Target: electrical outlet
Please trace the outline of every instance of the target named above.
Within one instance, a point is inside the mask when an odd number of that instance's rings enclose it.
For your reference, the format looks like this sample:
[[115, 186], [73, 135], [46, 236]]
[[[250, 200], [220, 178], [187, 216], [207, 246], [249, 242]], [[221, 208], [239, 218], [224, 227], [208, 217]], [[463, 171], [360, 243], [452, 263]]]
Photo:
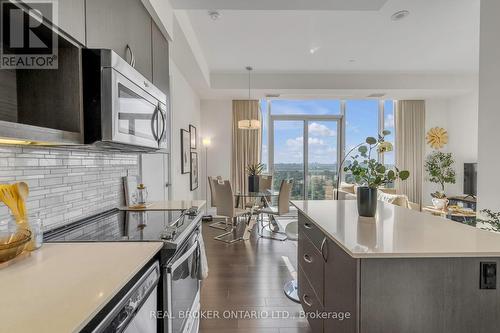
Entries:
[[481, 262], [480, 265], [480, 289], [496, 289], [497, 262]]

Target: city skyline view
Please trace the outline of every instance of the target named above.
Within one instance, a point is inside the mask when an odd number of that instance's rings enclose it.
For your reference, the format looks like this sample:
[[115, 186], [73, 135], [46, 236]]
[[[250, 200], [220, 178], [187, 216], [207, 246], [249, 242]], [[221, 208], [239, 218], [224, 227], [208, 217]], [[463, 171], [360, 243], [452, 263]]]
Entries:
[[[325, 120], [324, 116], [340, 116], [342, 102], [338, 100], [272, 100], [268, 109], [267, 101], [263, 101], [261, 106], [263, 111], [263, 125], [262, 161], [267, 167], [269, 163], [269, 131], [267, 119], [269, 110], [272, 116], [279, 116], [273, 119], [274, 171], [274, 186], [278, 188], [282, 179], [294, 179], [292, 197], [299, 199], [304, 197], [305, 190], [307, 199], [331, 199], [338, 169], [340, 144], [341, 126], [340, 121], [334, 117]], [[379, 132], [379, 121], [380, 110], [383, 109], [383, 120], [384, 128], [392, 132], [386, 139], [394, 144], [394, 124], [393, 101], [389, 100], [381, 102], [377, 100], [346, 100], [345, 105], [345, 153], [360, 143], [365, 141], [367, 136], [376, 136]], [[394, 152], [384, 154], [384, 163], [390, 167], [394, 166]], [[299, 118], [285, 120], [282, 116], [289, 115]], [[304, 176], [304, 163], [307, 163], [307, 177]], [[307, 142], [304, 142], [304, 134], [307, 130]], [[351, 180], [347, 174], [346, 180]], [[306, 116], [301, 120], [300, 115]], [[307, 150], [307, 156], [303, 155]]]

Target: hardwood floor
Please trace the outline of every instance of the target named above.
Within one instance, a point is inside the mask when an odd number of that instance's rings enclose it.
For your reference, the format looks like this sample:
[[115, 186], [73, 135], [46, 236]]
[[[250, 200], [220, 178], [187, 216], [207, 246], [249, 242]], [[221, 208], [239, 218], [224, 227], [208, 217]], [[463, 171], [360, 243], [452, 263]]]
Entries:
[[205, 318], [201, 320], [200, 333], [312, 333], [306, 319], [300, 317], [302, 309], [300, 305], [288, 299], [284, 294], [282, 289], [285, 282], [295, 277], [297, 250], [297, 244], [293, 241], [282, 241], [270, 240], [256, 237], [254, 232], [248, 241], [243, 241], [230, 245], [214, 240], [213, 237], [223, 232], [209, 227], [204, 223], [203, 231], [209, 266], [209, 277], [202, 283], [201, 298], [201, 308]]

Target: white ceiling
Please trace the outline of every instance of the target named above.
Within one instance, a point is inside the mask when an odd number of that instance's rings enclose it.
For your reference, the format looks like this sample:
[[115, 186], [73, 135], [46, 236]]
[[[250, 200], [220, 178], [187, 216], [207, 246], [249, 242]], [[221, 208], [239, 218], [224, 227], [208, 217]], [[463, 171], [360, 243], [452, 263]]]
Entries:
[[380, 9], [387, 0], [171, 0], [172, 6], [176, 9], [207, 9], [211, 10], [218, 9], [249, 10], [249, 9], [260, 10], [376, 10]]
[[[367, 6], [364, 11], [275, 10], [221, 10], [220, 20], [214, 21], [207, 15], [207, 10], [187, 10], [188, 16], [211, 73], [243, 72], [246, 65], [253, 65], [256, 72], [283, 73], [365, 72], [474, 73], [478, 72], [479, 46], [479, 0], [389, 0], [378, 10], [370, 10]], [[233, 8], [230, 4], [248, 4], [254, 2], [239, 0], [171, 0], [175, 8]], [[395, 22], [391, 21], [391, 14], [402, 9], [410, 10], [408, 18]], [[355, 7], [371, 2], [376, 8], [385, 1], [362, 0], [351, 2]], [[313, 7], [326, 3], [339, 5], [348, 1], [315, 0], [311, 2]], [[255, 8], [259, 8], [265, 0], [255, 1]], [[299, 5], [307, 0], [287, 1]], [[267, 3], [275, 4], [282, 0], [274, 0]], [[314, 54], [309, 53], [312, 48], [317, 49]], [[208, 7], [217, 4], [221, 7]]]

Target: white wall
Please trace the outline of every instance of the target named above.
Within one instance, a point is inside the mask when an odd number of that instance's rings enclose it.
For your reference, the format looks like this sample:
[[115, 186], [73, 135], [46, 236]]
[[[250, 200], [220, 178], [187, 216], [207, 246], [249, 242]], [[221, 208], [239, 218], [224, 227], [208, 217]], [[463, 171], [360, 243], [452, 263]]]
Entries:
[[453, 153], [455, 161], [457, 176], [457, 184], [448, 186], [450, 194], [463, 194], [463, 163], [473, 163], [478, 161], [478, 93], [473, 93], [468, 95], [449, 100], [448, 107], [448, 130], [450, 140], [448, 146], [448, 150]]
[[[201, 194], [201, 187], [194, 191], [190, 191], [190, 178], [189, 174], [181, 174], [181, 157], [180, 134], [180, 129], [184, 129], [189, 130], [189, 124], [194, 125], [198, 131], [198, 143], [197, 147], [201, 146], [200, 133], [201, 126], [200, 111], [200, 100], [197, 94], [188, 83], [183, 75], [173, 61], [170, 62], [171, 84], [172, 129], [172, 147], [171, 168], [172, 200], [181, 200], [202, 198]], [[200, 155], [201, 149], [198, 148], [199, 170], [200, 174], [203, 168], [202, 159]], [[202, 178], [200, 178], [200, 186], [202, 182]]]
[[[478, 92], [473, 92], [468, 94], [447, 99], [432, 99], [426, 101], [426, 132], [433, 127], [444, 127], [448, 132], [449, 138], [449, 142], [441, 151], [452, 153], [455, 161], [456, 179], [456, 184], [447, 184], [445, 188], [447, 195], [459, 195], [463, 194], [463, 164], [467, 162], [477, 162], [478, 158]], [[439, 189], [439, 185], [424, 181], [423, 188], [423, 200], [424, 204], [431, 204], [430, 192], [431, 193]], [[426, 145], [425, 157], [434, 150]]]
[[497, 35], [500, 30], [500, 0], [481, 0], [480, 56], [479, 92], [479, 128], [478, 155], [479, 159], [478, 170], [478, 209], [491, 209], [500, 212], [500, 179], [499, 175], [500, 167], [500, 156], [498, 149], [500, 138], [500, 112], [499, 107], [500, 85], [500, 40]]
[[[202, 192], [204, 199], [207, 176], [221, 176], [225, 179], [230, 179], [231, 175], [231, 160], [232, 138], [232, 100], [202, 100], [201, 105], [202, 137], [210, 137], [212, 142], [208, 152], [208, 171], [201, 174], [203, 179]], [[205, 157], [203, 153], [202, 163], [205, 163]]]

